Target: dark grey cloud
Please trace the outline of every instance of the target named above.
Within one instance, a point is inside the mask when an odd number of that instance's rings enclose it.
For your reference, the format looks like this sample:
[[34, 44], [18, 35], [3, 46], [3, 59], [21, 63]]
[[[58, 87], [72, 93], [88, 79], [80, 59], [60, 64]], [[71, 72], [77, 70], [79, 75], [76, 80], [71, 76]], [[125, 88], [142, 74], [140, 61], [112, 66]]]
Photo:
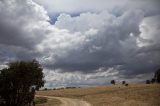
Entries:
[[[1, 62], [10, 61], [10, 57], [12, 61], [17, 59], [24, 60], [32, 59], [39, 56], [40, 53], [37, 53], [35, 46], [41, 42], [45, 37], [44, 35], [48, 32], [47, 31], [46, 29], [43, 29], [43, 24], [46, 25], [44, 24], [48, 23], [48, 16], [45, 16], [46, 13], [44, 12], [43, 8], [42, 8], [31, 1], [27, 0], [22, 1], [20, 0], [12, 0], [8, 1], [0, 1], [0, 45], [2, 49], [0, 49], [1, 55], [0, 54]], [[42, 21], [43, 23], [39, 23]]]

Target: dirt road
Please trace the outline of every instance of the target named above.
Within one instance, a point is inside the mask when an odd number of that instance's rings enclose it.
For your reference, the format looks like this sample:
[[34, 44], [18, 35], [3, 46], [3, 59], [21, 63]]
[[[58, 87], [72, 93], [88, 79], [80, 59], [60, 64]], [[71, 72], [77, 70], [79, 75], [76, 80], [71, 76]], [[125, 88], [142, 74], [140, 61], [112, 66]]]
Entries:
[[39, 97], [45, 97], [51, 99], [56, 99], [60, 100], [62, 104], [59, 106], [90, 106], [92, 105], [87, 102], [82, 100], [76, 99], [66, 98], [62, 97], [58, 97], [46, 96], [42, 96], [36, 95]]

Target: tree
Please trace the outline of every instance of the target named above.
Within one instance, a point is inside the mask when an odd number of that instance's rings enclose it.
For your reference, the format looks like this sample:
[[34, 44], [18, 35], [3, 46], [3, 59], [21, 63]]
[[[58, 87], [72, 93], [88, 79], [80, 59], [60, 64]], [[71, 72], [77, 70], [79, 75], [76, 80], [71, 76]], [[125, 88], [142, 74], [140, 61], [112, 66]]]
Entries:
[[122, 81], [122, 84], [125, 85], [126, 83], [126, 81]]
[[151, 83], [155, 83], [156, 81], [155, 77], [154, 79], [153, 77], [151, 80]]
[[39, 90], [40, 87], [44, 86], [44, 78], [42, 70], [43, 70], [41, 66], [38, 62], [39, 61], [34, 60], [32, 61], [27, 61], [29, 62], [22, 61], [18, 61], [8, 64], [8, 68], [7, 68], [0, 70], [0, 99], [1, 97], [4, 103], [4, 106], [30, 106], [33, 101], [35, 93], [35, 90]]
[[111, 80], [111, 84], [115, 85], [115, 80]]
[[146, 84], [150, 84], [152, 82], [150, 80], [146, 80]]
[[160, 69], [158, 69], [155, 73], [154, 77], [156, 81], [156, 82], [160, 83]]

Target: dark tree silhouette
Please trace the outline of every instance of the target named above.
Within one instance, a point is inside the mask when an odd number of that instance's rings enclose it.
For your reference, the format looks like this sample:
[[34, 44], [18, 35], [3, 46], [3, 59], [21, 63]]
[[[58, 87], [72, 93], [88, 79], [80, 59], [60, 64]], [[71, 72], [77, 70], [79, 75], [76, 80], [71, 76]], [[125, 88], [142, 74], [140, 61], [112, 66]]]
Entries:
[[156, 81], [155, 77], [154, 79], [153, 77], [151, 80], [151, 83], [155, 83]]
[[152, 82], [150, 80], [146, 80], [146, 84], [150, 84]]
[[160, 83], [160, 69], [158, 69], [155, 73], [154, 77], [156, 81], [156, 82]]
[[27, 62], [23, 61], [19, 61], [11, 63], [7, 66], [9, 67], [1, 70], [0, 71], [0, 103], [5, 106], [30, 106], [34, 99], [35, 91], [36, 89], [37, 91], [40, 87], [44, 86], [44, 78], [42, 70], [43, 70], [41, 66], [38, 62], [39, 61], [34, 60], [33, 61], [29, 61]]
[[111, 80], [111, 84], [115, 85], [116, 81], [115, 83], [115, 80]]
[[125, 85], [126, 83], [126, 81], [122, 81], [122, 84]]

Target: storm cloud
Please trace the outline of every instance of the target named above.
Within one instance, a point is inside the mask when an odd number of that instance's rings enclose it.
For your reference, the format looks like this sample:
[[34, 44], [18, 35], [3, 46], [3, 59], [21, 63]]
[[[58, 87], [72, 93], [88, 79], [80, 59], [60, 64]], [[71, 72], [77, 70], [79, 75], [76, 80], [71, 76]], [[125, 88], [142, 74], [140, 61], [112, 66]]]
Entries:
[[[115, 79], [120, 81], [126, 79], [131, 82], [143, 81], [148, 78], [151, 78], [155, 70], [160, 67], [160, 42], [159, 44], [160, 36], [160, 15], [159, 0], [139, 0], [134, 1], [128, 0], [121, 0], [120, 2], [108, 0], [102, 0], [101, 2], [96, 0], [91, 1], [91, 0], [74, 1], [70, 0], [65, 3], [66, 1], [59, 0], [52, 3], [51, 1], [33, 0], [0, 0], [0, 67], [2, 68], [6, 63], [17, 60], [30, 60], [34, 58], [40, 61], [44, 68], [45, 78], [47, 82], [46, 86], [50, 87], [63, 86], [84, 86], [104, 84], [112, 79]], [[56, 20], [53, 20], [54, 14]]]

